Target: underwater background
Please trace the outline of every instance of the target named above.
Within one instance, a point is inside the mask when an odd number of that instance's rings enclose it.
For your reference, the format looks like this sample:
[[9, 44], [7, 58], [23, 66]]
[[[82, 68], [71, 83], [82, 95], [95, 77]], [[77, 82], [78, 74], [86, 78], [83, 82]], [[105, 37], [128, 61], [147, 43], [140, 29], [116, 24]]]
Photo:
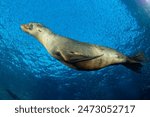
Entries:
[[139, 52], [144, 52], [146, 57], [149, 58], [150, 54], [150, 0], [29, 0], [0, 0], [0, 99], [88, 99], [92, 100], [99, 99], [150, 99], [150, 62], [146, 61], [143, 65], [141, 73], [136, 73], [128, 69], [121, 65], [107, 67], [97, 71], [79, 71], [69, 68], [50, 56], [43, 46], [34, 38], [21, 31], [20, 26], [22, 24], [32, 22], [39, 22], [45, 25], [55, 32], [55, 33], [81, 41], [96, 44], [113, 48], [127, 55], [132, 55]]

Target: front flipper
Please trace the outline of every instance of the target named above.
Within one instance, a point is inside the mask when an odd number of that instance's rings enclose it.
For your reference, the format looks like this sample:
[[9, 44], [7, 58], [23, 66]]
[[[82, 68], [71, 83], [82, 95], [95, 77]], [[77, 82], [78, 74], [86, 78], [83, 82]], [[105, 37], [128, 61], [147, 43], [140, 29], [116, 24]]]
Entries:
[[102, 55], [94, 56], [86, 56], [82, 55], [78, 56], [75, 56], [69, 59], [71, 60], [68, 62], [72, 63], [76, 63], [79, 62], [86, 61], [98, 58], [99, 57], [103, 56], [103, 53]]
[[71, 64], [79, 62], [86, 61], [90, 60], [95, 59], [104, 55], [105, 54], [98, 55], [96, 56], [84, 55], [78, 52], [74, 52], [64, 51], [66, 52], [61, 51], [57, 51], [57, 56], [61, 57], [61, 60], [62, 58], [65, 62], [69, 63], [73, 63]]

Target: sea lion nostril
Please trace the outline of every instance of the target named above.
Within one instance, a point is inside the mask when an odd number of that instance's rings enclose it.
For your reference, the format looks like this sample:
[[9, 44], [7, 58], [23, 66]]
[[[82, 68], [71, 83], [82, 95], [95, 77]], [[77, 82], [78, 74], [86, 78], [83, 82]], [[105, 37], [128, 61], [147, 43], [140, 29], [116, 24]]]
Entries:
[[24, 24], [20, 26], [22, 27], [20, 28], [26, 29], [30, 28], [25, 24]]

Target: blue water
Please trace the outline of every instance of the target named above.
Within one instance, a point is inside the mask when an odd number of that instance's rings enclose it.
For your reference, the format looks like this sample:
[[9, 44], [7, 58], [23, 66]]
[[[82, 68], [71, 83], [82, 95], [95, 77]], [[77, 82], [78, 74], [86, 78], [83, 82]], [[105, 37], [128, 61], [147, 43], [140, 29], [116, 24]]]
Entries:
[[138, 5], [134, 0], [29, 0], [21, 0], [23, 1], [15, 0], [0, 0], [0, 99], [15, 99], [15, 97], [19, 97], [19, 99], [150, 99], [150, 62], [147, 61], [142, 69], [142, 73], [139, 74], [129, 70], [121, 65], [108, 67], [97, 71], [78, 71], [65, 66], [50, 56], [43, 46], [35, 39], [21, 31], [20, 25], [24, 23], [35, 22], [39, 22], [52, 29], [55, 33], [81, 41], [105, 46], [113, 48], [127, 55], [132, 55], [138, 52], [144, 52], [146, 57], [148, 58], [150, 54], [150, 35], [149, 31], [150, 27], [149, 22], [150, 18], [148, 13], [142, 5]]

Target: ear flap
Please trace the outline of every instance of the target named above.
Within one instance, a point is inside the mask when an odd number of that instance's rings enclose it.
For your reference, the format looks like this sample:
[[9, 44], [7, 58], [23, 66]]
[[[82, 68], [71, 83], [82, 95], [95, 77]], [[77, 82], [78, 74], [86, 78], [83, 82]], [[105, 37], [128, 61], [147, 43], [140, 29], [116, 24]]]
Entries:
[[39, 29], [38, 30], [39, 32], [43, 32]]

